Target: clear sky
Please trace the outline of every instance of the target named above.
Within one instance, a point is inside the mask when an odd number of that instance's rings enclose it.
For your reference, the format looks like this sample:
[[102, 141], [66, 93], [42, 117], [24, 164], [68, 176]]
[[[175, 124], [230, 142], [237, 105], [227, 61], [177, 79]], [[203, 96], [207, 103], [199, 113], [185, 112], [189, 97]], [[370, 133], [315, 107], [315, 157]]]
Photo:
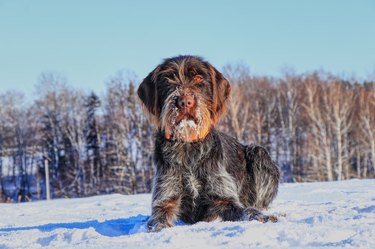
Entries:
[[278, 76], [284, 67], [291, 67], [298, 73], [318, 69], [322, 69], [341, 75], [351, 75], [364, 78], [375, 75], [375, 0], [313, 0], [309, 1], [293, 0], [274, 1], [194, 0], [179, 1], [175, 0], [139, 0], [135, 1], [105, 0], [67, 0], [61, 1], [39, 0], [0, 0], [0, 94], [10, 89], [20, 90], [30, 96], [33, 92], [39, 76], [42, 72], [57, 72], [66, 76], [70, 85], [87, 90], [103, 91], [106, 82], [110, 76], [123, 69], [133, 70], [141, 80], [164, 58], [180, 54], [190, 54], [203, 56], [219, 69], [228, 63], [242, 62], [248, 65], [252, 73]]

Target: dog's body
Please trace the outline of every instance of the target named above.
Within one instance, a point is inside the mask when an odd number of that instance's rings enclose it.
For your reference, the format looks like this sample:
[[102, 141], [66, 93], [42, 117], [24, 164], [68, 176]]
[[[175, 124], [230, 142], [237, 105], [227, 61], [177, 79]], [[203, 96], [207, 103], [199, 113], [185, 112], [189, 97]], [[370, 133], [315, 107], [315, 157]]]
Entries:
[[[235, 139], [214, 129], [215, 124], [225, 111], [225, 104], [228, 98], [230, 90], [229, 82], [212, 66], [198, 57], [188, 56], [181, 56], [166, 60], [145, 78], [138, 90], [138, 94], [148, 110], [155, 118], [158, 129], [156, 136], [154, 159], [156, 166], [156, 172], [153, 189], [152, 212], [148, 225], [150, 230], [157, 231], [165, 227], [173, 226], [175, 220], [179, 218], [188, 223], [194, 223], [200, 221], [210, 221], [218, 219], [226, 221], [245, 220], [255, 219], [265, 223], [270, 217], [262, 214], [258, 209], [267, 208], [277, 194], [279, 178], [279, 170], [265, 149], [259, 146], [244, 146]], [[274, 217], [270, 219], [275, 222]]]

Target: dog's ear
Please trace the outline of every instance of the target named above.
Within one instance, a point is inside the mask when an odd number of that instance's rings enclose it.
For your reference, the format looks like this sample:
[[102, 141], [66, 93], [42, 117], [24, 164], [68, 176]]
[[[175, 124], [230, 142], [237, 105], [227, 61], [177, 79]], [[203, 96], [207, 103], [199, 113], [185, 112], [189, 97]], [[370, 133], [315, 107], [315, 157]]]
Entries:
[[230, 85], [227, 79], [215, 68], [211, 65], [209, 65], [210, 76], [212, 81], [213, 87], [213, 111], [214, 115], [213, 119], [214, 123], [218, 122], [222, 117], [225, 113], [227, 108], [226, 107], [227, 102], [230, 95], [230, 91], [231, 91]]
[[138, 88], [137, 93], [144, 106], [147, 110], [149, 112], [150, 116], [155, 116], [155, 120], [157, 120], [157, 80], [157, 72], [159, 71], [159, 67], [157, 67], [150, 73], [148, 75], [142, 82]]

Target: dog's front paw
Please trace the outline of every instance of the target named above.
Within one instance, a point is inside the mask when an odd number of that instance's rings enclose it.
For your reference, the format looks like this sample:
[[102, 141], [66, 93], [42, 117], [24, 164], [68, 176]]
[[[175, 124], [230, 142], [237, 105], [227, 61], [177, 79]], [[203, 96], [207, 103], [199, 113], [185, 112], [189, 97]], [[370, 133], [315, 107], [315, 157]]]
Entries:
[[169, 227], [169, 226], [163, 223], [159, 222], [156, 221], [151, 219], [152, 220], [149, 220], [147, 224], [148, 232], [158, 232], [165, 228]]
[[257, 215], [253, 215], [249, 217], [249, 220], [256, 220], [262, 223], [267, 223], [269, 221], [273, 223], [275, 223], [279, 220], [278, 219], [276, 216], [272, 215], [256, 214]]
[[252, 208], [246, 210], [248, 220], [253, 221], [251, 220], [255, 220], [258, 221], [262, 223], [266, 223], [269, 221], [273, 223], [276, 223], [278, 220], [277, 216], [273, 215], [265, 215], [256, 209]]

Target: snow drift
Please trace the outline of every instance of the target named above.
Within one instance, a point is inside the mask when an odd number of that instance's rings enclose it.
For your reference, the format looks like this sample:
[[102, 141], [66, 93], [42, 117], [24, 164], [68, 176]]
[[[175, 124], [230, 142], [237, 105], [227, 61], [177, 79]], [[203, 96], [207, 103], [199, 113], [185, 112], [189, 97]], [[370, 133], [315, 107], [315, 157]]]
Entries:
[[165, 229], [158, 233], [147, 233], [145, 229], [146, 221], [150, 212], [151, 198], [150, 194], [123, 196], [118, 194], [77, 199], [64, 199], [31, 203], [11, 204], [0, 204], [0, 248], [141, 248], [248, 248], [252, 247], [261, 248], [334, 248], [338, 247], [353, 248], [375, 248], [375, 180], [350, 180], [350, 181], [316, 183], [282, 184], [278, 196], [267, 213], [276, 213], [279, 217], [279, 222], [262, 224], [254, 221], [250, 222], [216, 222], [208, 223], [202, 222], [192, 225], [187, 225], [180, 222], [176, 227]]

